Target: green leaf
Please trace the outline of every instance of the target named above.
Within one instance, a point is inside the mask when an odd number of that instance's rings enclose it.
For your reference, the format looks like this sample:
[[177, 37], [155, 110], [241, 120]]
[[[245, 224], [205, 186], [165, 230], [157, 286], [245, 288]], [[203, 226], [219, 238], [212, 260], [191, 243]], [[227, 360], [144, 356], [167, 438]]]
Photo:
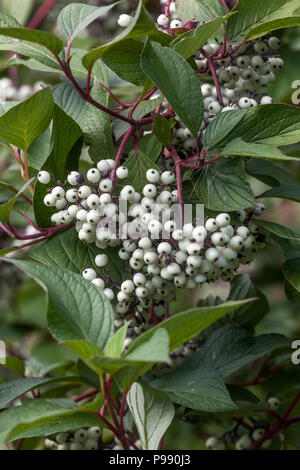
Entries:
[[101, 351], [92, 344], [81, 340], [64, 342], [67, 346], [74, 352], [85, 361], [88, 366], [97, 373], [101, 375], [103, 372], [114, 373], [123, 368], [129, 368], [134, 375], [137, 369], [138, 371], [149, 368], [157, 362], [164, 362], [169, 360], [169, 338], [167, 333], [162, 327], [153, 332], [150, 338], [138, 345], [136, 349], [132, 352], [129, 352], [123, 357], [108, 356], [107, 349], [104, 357]]
[[214, 33], [215, 33], [225, 20], [226, 20], [232, 15], [230, 14], [223, 17], [220, 17], [199, 26], [194, 30], [184, 33], [177, 37], [170, 45], [176, 52], [186, 59], [190, 57], [203, 46]]
[[18, 27], [12, 27], [4, 28], [0, 27], [0, 36], [6, 36], [14, 39], [18, 39], [22, 41], [26, 41], [37, 44], [44, 47], [57, 56], [61, 50], [63, 46], [61, 39], [54, 35], [50, 33], [43, 31], [33, 29]]
[[[32, 179], [25, 183], [24, 185], [18, 193], [11, 199], [7, 202], [3, 204], [0, 205], [0, 222], [5, 223], [9, 221], [10, 214], [15, 204], [20, 197], [21, 197], [33, 180], [33, 177]], [[12, 251], [14, 251], [13, 248]]]
[[134, 111], [132, 117], [136, 120], [138, 120], [151, 113], [161, 104], [163, 100], [162, 96], [159, 97], [154, 99], [151, 99], [140, 102]]
[[290, 260], [286, 262], [283, 266], [283, 273], [285, 277], [288, 281], [296, 290], [296, 291], [300, 292], [300, 258]]
[[24, 150], [27, 150], [34, 140], [43, 133], [44, 133], [49, 125], [53, 115], [53, 100], [51, 92], [49, 88], [45, 88], [27, 100], [12, 108], [7, 113], [0, 117], [0, 138]]
[[276, 349], [283, 347], [289, 348], [291, 340], [281, 335], [273, 334], [254, 337], [248, 336], [245, 330], [237, 326], [227, 325], [213, 333], [201, 349], [189, 357], [173, 372], [167, 374], [151, 382], [151, 386], [164, 390], [175, 401], [185, 406], [205, 412], [222, 412], [236, 409], [221, 379], [226, 377], [254, 361]]
[[300, 185], [298, 186], [287, 186], [281, 185], [283, 186], [277, 186], [263, 193], [261, 197], [266, 198], [281, 198], [291, 200], [296, 202], [300, 202]]
[[4, 114], [12, 108], [18, 105], [19, 103], [14, 101], [12, 102], [8, 102], [0, 103], [0, 116], [4, 115]]
[[182, 19], [186, 21], [206, 21], [216, 17], [224, 15], [226, 11], [219, 0], [176, 0], [176, 12], [178, 16]]
[[[115, 147], [113, 142], [112, 127], [112, 122], [110, 116], [94, 106], [88, 103], [86, 112], [84, 129], [85, 141], [89, 148], [89, 152], [90, 156], [95, 163], [102, 159], [108, 158], [115, 159]], [[108, 95], [100, 85], [96, 82], [91, 92], [91, 96], [102, 105], [107, 106], [108, 102]]]
[[144, 50], [141, 62], [142, 68], [147, 75], [160, 90], [178, 115], [182, 121], [195, 137], [201, 125], [203, 117], [204, 109], [201, 90], [199, 86], [199, 80], [191, 66], [178, 54], [172, 50], [157, 43], [147, 41]]
[[96, 373], [89, 367], [87, 365], [83, 360], [79, 359], [77, 363], [77, 370], [80, 377], [84, 379], [87, 383], [100, 390], [100, 384], [99, 375]]
[[[26, 23], [29, 18], [32, 8], [34, 5], [34, 0], [14, 0], [13, 2], [10, 0], [2, 0], [1, 4], [3, 12], [9, 15], [12, 15], [12, 17], [16, 18], [17, 22], [21, 23], [22, 24], [26, 24]], [[7, 25], [10, 26], [16, 26], [14, 25]]]
[[95, 411], [95, 415], [88, 412], [81, 412], [77, 410], [72, 413], [60, 415], [48, 416], [46, 418], [38, 420], [30, 424], [21, 424], [14, 430], [11, 436], [15, 440], [24, 438], [26, 439], [36, 437], [42, 437], [55, 435], [62, 432], [74, 431], [78, 429], [97, 426], [98, 427], [105, 427]]
[[255, 27], [247, 34], [246, 39], [252, 39], [257, 38], [265, 35], [275, 30], [289, 28], [300, 25], [300, 17], [298, 16], [293, 17], [287, 17], [269, 21]]
[[154, 134], [147, 134], [140, 140], [139, 145], [140, 149], [143, 154], [154, 162], [156, 162], [160, 155], [162, 151], [162, 146]]
[[[51, 70], [56, 69], [57, 73], [61, 73], [61, 68], [56, 59], [50, 51], [46, 48], [37, 44], [26, 41], [18, 42], [12, 39], [8, 39], [8, 38], [0, 35], [0, 51], [8, 51], [23, 55], [34, 59], [39, 62], [45, 66], [47, 71]], [[45, 71], [45, 68], [42, 69]], [[1, 39], [4, 38], [4, 40]]]
[[100, 290], [77, 274], [50, 266], [26, 261], [19, 261], [13, 260], [13, 263], [40, 282], [48, 290], [49, 302], [47, 315], [48, 319], [48, 326], [51, 333], [57, 341], [69, 341], [81, 339], [87, 339], [101, 349], [105, 347], [114, 330], [113, 321], [113, 312], [112, 307], [106, 296]]
[[[58, 234], [42, 244], [31, 254], [32, 258], [44, 264], [72, 271], [78, 274], [81, 274], [85, 266], [89, 266], [101, 274], [102, 270], [96, 266], [94, 260], [100, 251], [93, 243], [86, 246], [79, 240], [77, 232], [73, 226], [70, 229]], [[127, 270], [125, 262], [120, 259], [113, 248], [108, 248], [104, 251], [108, 256], [110, 261], [106, 269], [113, 281], [119, 281], [125, 278]]]
[[127, 159], [125, 165], [129, 171], [129, 177], [123, 180], [123, 184], [131, 184], [137, 192], [142, 193], [143, 188], [147, 183], [146, 174], [147, 170], [153, 168], [158, 170], [158, 167], [153, 159], [145, 155], [141, 152], [139, 152], [139, 155], [133, 154]]
[[297, 291], [287, 280], [285, 283], [285, 294], [289, 301], [294, 304], [298, 307], [300, 306], [300, 291]]
[[296, 185], [299, 183], [298, 179], [285, 169], [268, 161], [264, 161], [259, 159], [249, 159], [246, 163], [246, 169], [247, 173], [268, 185], [273, 187], [278, 185], [289, 186]]
[[52, 90], [54, 101], [59, 107], [63, 109], [66, 114], [68, 114], [82, 129], [85, 121], [86, 102], [80, 97], [78, 93], [72, 85], [68, 83], [61, 83], [56, 85]]
[[57, 399], [38, 399], [34, 400], [30, 399], [24, 399], [21, 406], [16, 406], [3, 411], [2, 410], [1, 417], [0, 444], [0, 448], [3, 448], [4, 442], [8, 442], [14, 440], [14, 435], [17, 431], [20, 425], [30, 424], [42, 419], [57, 416], [62, 416], [65, 414], [71, 414], [77, 411], [76, 405], [71, 400]]
[[20, 379], [10, 381], [0, 385], [0, 407], [3, 407], [13, 400], [36, 388], [40, 388], [44, 386], [58, 383], [63, 382], [71, 382], [77, 384], [83, 381], [78, 377], [65, 377], [47, 378], [32, 377], [28, 378]]
[[227, 325], [213, 333], [202, 348], [185, 361], [180, 367], [181, 370], [194, 370], [204, 369], [213, 371], [220, 377], [224, 378], [234, 373], [245, 366], [270, 353], [275, 350], [283, 347], [290, 348], [291, 340], [283, 335], [277, 334], [265, 334], [257, 336], [250, 336], [243, 328], [233, 325]]
[[239, 308], [231, 314], [231, 319], [236, 323], [248, 329], [248, 330], [253, 331], [255, 326], [260, 322], [269, 311], [269, 306], [267, 298], [252, 282], [251, 277], [247, 274], [236, 275], [231, 283], [231, 288], [229, 296], [229, 300], [235, 301], [247, 298], [257, 298], [257, 300], [251, 304], [245, 305]]
[[157, 34], [157, 29], [154, 21], [143, 5], [143, 0], [140, 0], [133, 19], [130, 23], [128, 27], [121, 32], [117, 37], [106, 43], [104, 45], [94, 49], [85, 55], [83, 59], [83, 64], [88, 70], [92, 68], [95, 61], [101, 57], [105, 51], [109, 50], [113, 46], [125, 39], [136, 38], [144, 37], [153, 34]]
[[247, 38], [252, 36], [252, 31], [267, 22], [292, 16], [294, 12], [299, 6], [298, 0], [275, 0], [271, 2], [263, 2], [260, 0], [239, 0], [238, 4], [233, 11], [237, 11], [238, 13], [230, 18], [227, 23], [226, 28], [227, 38], [233, 40]]
[[[12, 39], [5, 36], [0, 36], [0, 51], [9, 51], [31, 57], [51, 68], [61, 70], [59, 65], [56, 59], [50, 51], [44, 47], [37, 44], [26, 41], [22, 41], [18, 42]], [[21, 26], [12, 16], [0, 14], [0, 28], [6, 28], [10, 27], [17, 28]]]
[[[83, 422], [88, 426], [104, 426], [98, 417], [89, 413], [84, 407], [78, 408], [73, 401], [65, 399], [23, 399], [22, 405], [13, 407], [1, 412], [0, 448], [3, 448], [4, 442], [10, 442], [25, 437], [42, 436], [46, 436], [56, 432], [84, 427]], [[66, 426], [71, 426], [67, 430]], [[90, 408], [93, 408], [91, 403]]]
[[105, 15], [120, 2], [115, 3], [107, 6], [101, 7], [92, 6], [81, 3], [73, 3], [69, 5], [62, 9], [58, 17], [58, 25], [60, 29], [69, 43], [70, 43], [86, 28], [95, 20], [100, 17], [106, 16]]
[[49, 155], [51, 151], [51, 124], [45, 132], [38, 137], [30, 146], [28, 150], [28, 159], [30, 168], [35, 168], [33, 169], [39, 170], [43, 166]]
[[171, 352], [200, 333], [202, 331], [218, 320], [239, 307], [253, 301], [253, 299], [248, 299], [235, 302], [236, 301], [229, 301], [217, 306], [209, 307], [197, 308], [177, 314], [162, 322], [136, 339], [136, 341], [132, 344], [128, 350], [127, 355], [131, 354], [138, 346], [148, 340], [158, 328], [163, 328], [168, 332], [170, 339], [170, 350]]
[[[192, 180], [193, 189], [191, 189], [190, 198], [192, 201], [195, 196], [203, 203], [207, 209], [215, 211], [233, 211], [247, 208], [253, 206], [255, 202], [251, 187], [247, 181], [243, 163], [241, 159], [237, 158], [230, 160], [222, 158], [213, 165], [209, 166], [206, 170], [195, 174]], [[188, 203], [188, 199], [184, 202]]]
[[5, 364], [0, 364], [0, 368], [6, 368], [14, 371], [21, 375], [24, 375], [25, 371], [25, 366], [21, 359], [20, 359], [17, 357], [11, 356], [7, 356], [6, 359]]
[[300, 161], [300, 158], [285, 155], [278, 149], [271, 145], [261, 143], [247, 142], [240, 138], [238, 138], [233, 140], [233, 141], [226, 145], [222, 152], [223, 155], [230, 155], [243, 156], [255, 158], [259, 158], [268, 160], [289, 161]]
[[255, 223], [269, 232], [273, 233], [279, 237], [293, 240], [300, 241], [300, 235], [294, 232], [288, 228], [279, 224], [272, 222], [260, 219], [255, 219]]
[[218, 144], [224, 145], [239, 137], [248, 142], [252, 142], [268, 144], [275, 146], [282, 146], [298, 142], [300, 137], [300, 109], [296, 107], [283, 104], [272, 104], [270, 105], [258, 106], [247, 111], [242, 121], [232, 131], [229, 135]]
[[176, 121], [174, 120], [169, 120], [158, 114], [154, 114], [153, 117], [154, 126], [153, 131], [159, 141], [160, 142], [168, 149], [170, 149], [171, 145], [172, 133], [172, 129], [176, 123]]
[[[16, 18], [7, 11], [7, 8], [3, 7], [4, 13], [0, 13], [0, 26], [1, 28], [12, 27], [20, 27], [20, 23], [16, 20]], [[1, 37], [0, 41], [1, 43], [1, 39], [2, 39]], [[8, 1], [10, 0], [5, 0]]]
[[[53, 144], [51, 153], [42, 167], [42, 169], [54, 174], [57, 180], [65, 181], [68, 171], [76, 169], [77, 167], [81, 149], [83, 133], [77, 123], [58, 106], [55, 104], [53, 117], [52, 140]], [[51, 224], [51, 217], [55, 210], [47, 208], [44, 204], [43, 200], [47, 193], [45, 186], [41, 184], [37, 181], [35, 186], [34, 201], [34, 209], [36, 221], [40, 227], [49, 227]]]
[[128, 404], [139, 434], [143, 450], [154, 450], [158, 449], [159, 444], [166, 431], [170, 425], [174, 417], [175, 412], [173, 404], [165, 394], [150, 387], [150, 386], [143, 382], [142, 384], [138, 383], [134, 383], [131, 387], [127, 396], [127, 402]]
[[178, 367], [175, 371], [167, 374], [150, 383], [153, 387], [163, 391], [168, 395], [171, 400], [182, 405], [192, 409], [212, 413], [229, 412], [238, 408], [233, 402], [222, 380], [214, 373], [204, 368], [190, 370], [186, 368]]
[[205, 131], [204, 136], [203, 143], [206, 147], [211, 148], [218, 148], [218, 144], [224, 140], [235, 129], [246, 114], [246, 110], [235, 110], [231, 111], [227, 111], [216, 116], [216, 118], [212, 120]]
[[108, 343], [106, 348], [105, 353], [107, 357], [116, 358], [120, 358], [124, 347], [124, 343], [129, 324], [130, 323], [126, 323], [123, 327], [116, 331], [112, 337], [110, 339], [109, 343]]
[[144, 84], [146, 77], [140, 65], [140, 61], [144, 46], [143, 42], [132, 39], [126, 39], [111, 47], [108, 51], [103, 54], [103, 59], [106, 64], [111, 69], [121, 78], [129, 82], [139, 86]]
[[134, 361], [153, 362], [163, 361], [168, 361], [169, 357], [169, 337], [168, 332], [163, 326], [156, 329], [151, 336], [147, 341], [143, 341], [136, 346], [134, 341], [131, 349], [126, 352], [125, 356], [124, 356], [126, 360]]

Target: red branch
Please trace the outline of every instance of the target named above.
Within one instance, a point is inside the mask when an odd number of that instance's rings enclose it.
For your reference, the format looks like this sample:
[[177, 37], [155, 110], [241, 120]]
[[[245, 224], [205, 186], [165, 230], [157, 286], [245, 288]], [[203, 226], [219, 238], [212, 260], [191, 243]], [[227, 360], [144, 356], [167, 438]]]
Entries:
[[73, 401], [76, 403], [81, 401], [92, 396], [93, 396], [98, 393], [98, 389], [94, 388], [85, 393], [74, 398]]
[[123, 138], [123, 139], [118, 149], [118, 151], [115, 160], [115, 167], [111, 174], [111, 179], [114, 187], [116, 179], [116, 173], [117, 169], [119, 166], [123, 153], [128, 141], [135, 131], [135, 127], [134, 126], [130, 126]]
[[300, 391], [298, 393], [284, 414], [280, 417], [280, 419], [273, 427], [266, 431], [264, 435], [256, 442], [251, 446], [249, 450], [255, 450], [259, 449], [264, 442], [271, 438], [275, 436], [278, 431], [286, 429], [289, 426], [295, 423], [300, 421], [300, 417], [299, 415], [289, 418], [289, 416], [292, 411], [300, 399]]
[[175, 168], [177, 184], [177, 189], [179, 202], [181, 209], [181, 213], [182, 227], [184, 224], [184, 206], [182, 190], [182, 186], [181, 165], [181, 160], [176, 151], [174, 147], [172, 146], [171, 150], [171, 154], [174, 162], [175, 164]]
[[165, 14], [168, 18], [170, 14], [170, 8], [171, 0], [167, 0], [165, 8]]
[[208, 59], [208, 63], [213, 77], [214, 82], [217, 92], [218, 99], [221, 105], [224, 106], [223, 95], [222, 97], [221, 89], [216, 71], [212, 61], [209, 57]]
[[57, 0], [46, 0], [44, 3], [38, 10], [34, 16], [28, 24], [28, 28], [34, 29], [38, 28], [45, 18], [50, 11], [57, 2]]

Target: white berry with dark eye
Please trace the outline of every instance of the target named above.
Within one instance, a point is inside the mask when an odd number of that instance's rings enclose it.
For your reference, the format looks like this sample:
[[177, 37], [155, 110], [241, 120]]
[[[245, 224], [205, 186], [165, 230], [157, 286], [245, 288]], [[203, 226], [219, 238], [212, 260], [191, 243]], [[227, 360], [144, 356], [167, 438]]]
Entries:
[[87, 173], [87, 180], [92, 183], [97, 184], [95, 183], [99, 183], [101, 177], [101, 173], [100, 172], [97, 168], [91, 168]]
[[184, 27], [183, 26], [182, 22], [178, 20], [172, 20], [170, 24], [170, 28], [172, 29], [176, 29]]
[[160, 175], [158, 171], [154, 169], [149, 169], [146, 173], [147, 182], [148, 180], [151, 183], [157, 183], [159, 181], [160, 177]]
[[45, 184], [45, 185], [49, 184], [51, 180], [51, 176], [49, 172], [45, 171], [40, 171], [38, 174], [38, 180], [41, 184]]
[[125, 179], [127, 178], [129, 173], [127, 168], [123, 166], [121, 167], [119, 167], [116, 171], [116, 175], [118, 179]]

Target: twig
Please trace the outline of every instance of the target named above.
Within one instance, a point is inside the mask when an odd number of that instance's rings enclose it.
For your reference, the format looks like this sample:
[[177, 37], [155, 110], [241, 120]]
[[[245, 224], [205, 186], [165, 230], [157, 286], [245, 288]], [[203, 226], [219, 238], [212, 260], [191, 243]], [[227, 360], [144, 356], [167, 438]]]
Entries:
[[94, 395], [98, 393], [98, 389], [94, 388], [87, 392], [72, 399], [76, 403], [81, 401]]
[[135, 128], [132, 124], [124, 136], [122, 141], [118, 149], [118, 151], [115, 160], [115, 167], [111, 174], [111, 180], [114, 188], [116, 180], [116, 172], [119, 166], [123, 153], [128, 141], [135, 131]]
[[28, 24], [27, 27], [32, 29], [36, 29], [42, 22], [53, 7], [56, 4], [57, 0], [46, 0], [44, 3], [38, 10], [34, 16]]

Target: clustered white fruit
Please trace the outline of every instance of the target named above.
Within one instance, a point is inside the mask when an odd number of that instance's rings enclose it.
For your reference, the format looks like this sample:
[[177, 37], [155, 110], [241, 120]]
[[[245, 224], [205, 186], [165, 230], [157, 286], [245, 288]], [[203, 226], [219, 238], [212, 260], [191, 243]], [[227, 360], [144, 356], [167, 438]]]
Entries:
[[47, 437], [44, 442], [46, 449], [53, 450], [99, 450], [99, 442], [102, 435], [102, 431], [100, 427], [92, 427], [87, 429], [79, 429], [73, 432], [72, 431], [59, 433], [55, 436], [51, 437]]
[[18, 88], [15, 86], [10, 78], [5, 77], [0, 79], [0, 101], [23, 101], [31, 97], [35, 93], [39, 91], [46, 86], [44, 83], [39, 81], [32, 85], [33, 86], [26, 84], [22, 85]]
[[[280, 41], [275, 37], [258, 41], [253, 41], [244, 45], [231, 56], [213, 61], [219, 81], [222, 98], [221, 103], [216, 88], [213, 84], [201, 81], [201, 88], [204, 105], [204, 118], [198, 136], [198, 140], [203, 137], [209, 124], [221, 113], [234, 110], [247, 110], [257, 106], [270, 104], [274, 101], [266, 92], [268, 85], [275, 80], [275, 71], [282, 68], [284, 64], [282, 59], [274, 54], [275, 47], [280, 47]], [[178, 123], [174, 129], [172, 142], [179, 152], [189, 155], [196, 151], [196, 140], [176, 115]], [[196, 52], [195, 61], [200, 75], [209, 73], [207, 59], [204, 54], [213, 56], [220, 47], [216, 42], [206, 44], [201, 51]], [[246, 55], [246, 50], [253, 48], [253, 55]], [[167, 111], [168, 105], [166, 100], [163, 104]], [[261, 52], [256, 52], [260, 48]]]
[[[169, 171], [160, 172], [154, 168], [147, 171], [146, 176], [147, 181], [141, 195], [130, 185], [123, 185], [119, 196], [113, 196], [113, 180], [112, 171], [115, 171], [115, 162], [111, 160], [101, 160], [96, 167], [89, 170], [85, 178], [79, 173], [72, 170], [64, 184], [58, 182], [48, 193], [44, 200], [45, 205], [56, 210], [51, 219], [55, 225], [74, 223], [80, 240], [85, 243], [94, 243], [99, 249], [99, 254], [95, 257], [94, 266], [86, 266], [82, 273], [83, 277], [102, 290], [115, 307], [115, 327], [123, 326], [126, 314], [135, 312], [140, 319], [140, 323], [144, 323], [143, 313], [153, 306], [156, 317], [163, 317], [166, 312], [164, 304], [176, 298], [177, 289], [183, 288], [194, 289], [206, 283], [211, 283], [221, 279], [230, 282], [241, 264], [249, 264], [263, 244], [259, 237], [259, 227], [251, 220], [252, 214], [261, 215], [265, 207], [260, 203], [247, 211], [242, 211], [237, 215], [239, 223], [231, 223], [230, 214], [224, 213], [208, 219], [201, 225], [196, 219], [191, 223], [185, 223], [181, 228], [181, 221], [175, 175]], [[108, 256], [101, 251], [109, 247], [115, 248], [120, 258], [128, 262], [130, 269], [130, 276], [121, 283], [109, 281], [105, 268], [109, 262]], [[40, 182], [48, 186], [52, 175], [42, 170], [37, 176]], [[116, 172], [119, 183], [128, 177], [127, 167], [119, 167]], [[125, 201], [128, 206], [125, 213], [120, 204]]]
[[[237, 425], [232, 431], [226, 432], [223, 436], [219, 438], [212, 436], [207, 439], [205, 443], [206, 448], [210, 450], [225, 450], [226, 448], [230, 448], [234, 445], [235, 450], [248, 450], [253, 444], [253, 443], [257, 442], [264, 436], [268, 429], [265, 425], [260, 422], [253, 419], [252, 422], [252, 428], [250, 431], [240, 435], [237, 430]], [[276, 397], [272, 396], [268, 398], [267, 402], [271, 409], [276, 410], [280, 407], [280, 400]], [[265, 449], [269, 448], [272, 443], [272, 439], [267, 439], [261, 444], [261, 448]]]
[[157, 363], [151, 370], [152, 376], [158, 377], [170, 372], [183, 363], [184, 359], [190, 355], [198, 351], [201, 347], [203, 343], [203, 337], [199, 336], [194, 338], [176, 349], [170, 354], [168, 362], [162, 363]]
[[[194, 54], [195, 64], [201, 80], [200, 84], [204, 100], [204, 118], [198, 135], [198, 139], [202, 138], [210, 122], [221, 113], [233, 110], [246, 110], [261, 105], [271, 104], [273, 100], [266, 92], [269, 84], [275, 81], [275, 72], [283, 67], [284, 63], [278, 53], [281, 43], [276, 36], [245, 42], [239, 49], [229, 48], [224, 56], [220, 57], [222, 44], [216, 40], [205, 43], [201, 49]], [[180, 154], [189, 156], [195, 152], [197, 147], [196, 139], [175, 114], [178, 124], [174, 127], [172, 142]], [[163, 13], [158, 16], [157, 23], [159, 28], [165, 31], [183, 28], [185, 23], [179, 18], [176, 12], [176, 2], [172, 1], [170, 5], [170, 13], [169, 17]], [[210, 74], [208, 58], [212, 58], [220, 86], [222, 98], [218, 95], [216, 86], [205, 80], [205, 76]], [[162, 109], [166, 112], [169, 108], [169, 104], [165, 99], [162, 104]], [[161, 0], [162, 7], [166, 5], [166, 0]], [[206, 22], [199, 22], [196, 27]], [[159, 95], [159, 93], [152, 96], [152, 99]]]

